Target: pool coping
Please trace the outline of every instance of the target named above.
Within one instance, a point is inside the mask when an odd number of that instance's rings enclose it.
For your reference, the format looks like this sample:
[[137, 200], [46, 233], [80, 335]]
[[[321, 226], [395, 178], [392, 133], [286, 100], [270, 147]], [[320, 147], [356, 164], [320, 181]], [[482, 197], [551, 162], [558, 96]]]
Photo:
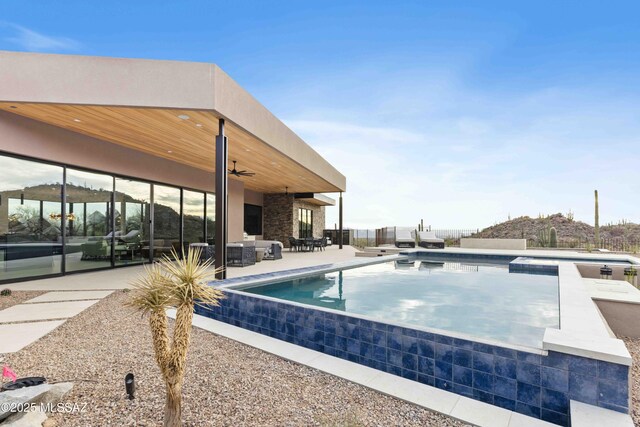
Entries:
[[560, 300], [560, 329], [546, 329], [543, 341], [543, 348], [584, 357], [631, 366], [632, 359], [623, 341], [610, 334], [609, 330], [579, 272], [575, 262], [558, 262], [558, 269]]
[[[538, 426], [542, 427], [555, 425], [545, 421], [505, 409], [451, 392], [403, 378], [398, 376], [306, 348], [239, 327], [195, 314], [191, 325], [215, 334], [244, 344], [302, 365], [310, 367], [390, 396], [473, 425], [499, 427]], [[166, 312], [170, 318], [175, 319], [175, 309], [171, 309]]]
[[468, 255], [476, 254], [485, 255], [493, 255], [517, 257], [525, 257], [541, 259], [546, 257], [551, 258], [550, 262], [555, 259], [568, 260], [579, 258], [585, 260], [602, 262], [606, 261], [623, 262], [628, 262], [635, 265], [640, 265], [640, 258], [629, 254], [620, 254], [608, 252], [586, 253], [571, 251], [560, 251], [532, 249], [522, 250], [484, 249], [451, 248], [439, 249], [414, 248], [401, 250], [398, 254], [405, 254], [412, 252], [459, 255], [463, 254]]

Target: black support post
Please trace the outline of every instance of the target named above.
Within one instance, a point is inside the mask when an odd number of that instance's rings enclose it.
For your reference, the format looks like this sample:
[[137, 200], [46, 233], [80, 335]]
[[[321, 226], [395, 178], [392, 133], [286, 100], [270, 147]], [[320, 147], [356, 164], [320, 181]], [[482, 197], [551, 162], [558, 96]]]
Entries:
[[343, 236], [344, 238], [343, 231], [343, 201], [342, 192], [340, 192], [339, 201], [339, 249], [343, 249]]
[[[61, 255], [61, 269], [60, 273], [65, 274], [66, 270], [66, 249], [67, 239], [66, 235], [67, 231], [66, 216], [66, 204], [67, 200], [66, 193], [66, 187], [67, 171], [65, 166], [63, 169], [63, 180], [60, 197], [61, 203], [61, 226], [60, 230], [61, 234], [60, 239], [62, 245], [60, 253]], [[43, 203], [44, 202], [40, 201], [40, 219], [39, 226], [41, 227], [43, 223], [42, 217], [43, 215]]]
[[224, 119], [219, 119], [219, 132], [216, 138], [216, 152], [215, 169], [216, 191], [215, 197], [216, 203], [216, 219], [215, 226], [216, 230], [215, 243], [215, 268], [221, 270], [216, 274], [216, 278], [221, 280], [226, 279], [226, 274], [227, 254], [226, 247], [228, 238], [227, 233], [228, 217], [227, 201], [228, 185], [227, 169], [228, 159], [228, 146], [224, 126]]

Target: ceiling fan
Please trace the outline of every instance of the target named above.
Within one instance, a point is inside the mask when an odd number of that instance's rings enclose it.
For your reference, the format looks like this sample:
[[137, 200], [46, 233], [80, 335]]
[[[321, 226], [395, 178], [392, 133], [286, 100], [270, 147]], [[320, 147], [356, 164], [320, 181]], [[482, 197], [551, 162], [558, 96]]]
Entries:
[[246, 170], [242, 170], [238, 171], [236, 168], [236, 161], [233, 161], [233, 165], [234, 165], [233, 169], [229, 170], [229, 174], [234, 175], [240, 177], [240, 176], [244, 176], [251, 177], [255, 175], [255, 173], [251, 172], [247, 172]]

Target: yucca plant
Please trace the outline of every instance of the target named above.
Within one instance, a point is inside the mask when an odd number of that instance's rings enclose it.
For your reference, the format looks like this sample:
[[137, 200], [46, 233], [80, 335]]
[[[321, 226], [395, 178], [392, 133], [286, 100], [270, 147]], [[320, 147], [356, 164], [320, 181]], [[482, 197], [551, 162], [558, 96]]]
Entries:
[[[198, 305], [217, 306], [224, 293], [218, 289], [207, 285], [208, 281], [215, 279], [216, 270], [210, 269], [213, 260], [200, 261], [200, 248], [194, 248], [180, 258], [174, 249], [171, 254], [175, 260], [165, 256], [157, 263], [145, 267], [145, 273], [131, 284], [133, 289], [127, 305], [149, 316], [149, 320], [156, 360], [166, 386], [166, 397], [164, 427], [181, 427], [181, 396], [187, 352], [189, 347], [194, 307]], [[176, 319], [171, 340], [169, 336], [166, 309], [176, 307]]]

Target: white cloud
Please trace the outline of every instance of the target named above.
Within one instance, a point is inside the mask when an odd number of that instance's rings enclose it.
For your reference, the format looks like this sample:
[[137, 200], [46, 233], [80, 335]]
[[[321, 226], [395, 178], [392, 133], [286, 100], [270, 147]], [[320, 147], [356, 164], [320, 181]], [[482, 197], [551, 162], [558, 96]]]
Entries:
[[81, 45], [78, 41], [67, 37], [53, 36], [43, 34], [17, 24], [12, 23], [0, 22], [0, 26], [7, 28], [11, 31], [11, 35], [3, 39], [27, 51], [75, 51], [80, 49]]
[[345, 142], [354, 141], [366, 141], [370, 144], [380, 145], [392, 143], [397, 144], [407, 144], [418, 143], [422, 141], [422, 135], [404, 129], [383, 127], [373, 127], [344, 122], [315, 120], [289, 120], [285, 122], [289, 127], [294, 128], [299, 132], [309, 135], [318, 140], [318, 145], [323, 146], [322, 141], [326, 141], [332, 145], [336, 140]]
[[[384, 120], [388, 127], [378, 126], [380, 114], [388, 115], [388, 102], [369, 99], [366, 108], [358, 106], [357, 97], [352, 100], [352, 112], [347, 109], [348, 100], [341, 99], [339, 113], [319, 108], [323, 100], [305, 99], [303, 103], [317, 107], [312, 111], [305, 110], [304, 105], [293, 105], [287, 124], [346, 176], [348, 189], [345, 195], [345, 225], [357, 228], [375, 228], [386, 225], [406, 226], [418, 223], [421, 218], [436, 228], [481, 228], [511, 217], [573, 211], [577, 219], [593, 222], [593, 188], [601, 193], [601, 222], [616, 221], [621, 218], [640, 221], [629, 195], [640, 191], [633, 165], [640, 163], [640, 153], [636, 150], [640, 125], [637, 121], [638, 108], [636, 103], [605, 96], [592, 88], [555, 88], [500, 95], [469, 90], [462, 85], [447, 84], [448, 92], [438, 92], [447, 99], [441, 111], [433, 111], [434, 99], [411, 99], [411, 113], [417, 120], [405, 120], [402, 110]], [[404, 82], [405, 87], [394, 87], [397, 96], [411, 97], [411, 90], [422, 93], [420, 81]], [[337, 208], [328, 208], [327, 225], [332, 227], [337, 220]], [[421, 102], [425, 105], [422, 116], [418, 113]], [[367, 82], [371, 91], [375, 83]]]

